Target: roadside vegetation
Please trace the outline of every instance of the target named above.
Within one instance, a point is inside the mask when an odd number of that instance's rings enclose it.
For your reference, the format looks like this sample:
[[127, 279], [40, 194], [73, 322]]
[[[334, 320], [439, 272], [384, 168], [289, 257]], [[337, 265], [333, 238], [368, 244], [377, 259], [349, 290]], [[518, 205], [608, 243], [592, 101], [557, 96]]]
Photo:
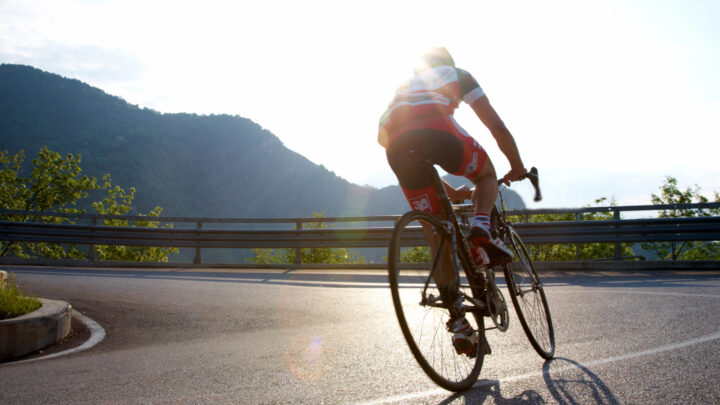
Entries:
[[[113, 184], [109, 174], [104, 175], [100, 181], [82, 174], [80, 155], [69, 154], [64, 157], [44, 146], [31, 162], [31, 167], [24, 167], [25, 156], [23, 151], [13, 154], [0, 150], [0, 209], [34, 212], [83, 213], [87, 210], [102, 215], [127, 215], [132, 213], [148, 219], [132, 221], [121, 219], [104, 220], [102, 224], [106, 226], [157, 228], [161, 226], [157, 218], [162, 214], [162, 207], [158, 206], [144, 214], [136, 214], [132, 206], [136, 191], [134, 187], [127, 189]], [[621, 244], [622, 256], [629, 259], [645, 258], [652, 260], [720, 260], [720, 241], [690, 241], [686, 242], [658, 242], [638, 244]], [[245, 260], [260, 264], [293, 264], [299, 253], [301, 263], [366, 263], [366, 258], [346, 248], [287, 248], [283, 249], [252, 249], [253, 256]], [[530, 253], [534, 261], [594, 260], [610, 259], [615, 255], [614, 243], [587, 243], [583, 244], [562, 244], [528, 245]], [[75, 246], [35, 242], [0, 241], [0, 256], [28, 258], [36, 257], [83, 260], [89, 255]], [[95, 260], [144, 261], [167, 262], [170, 255], [178, 252], [178, 248], [98, 245], [94, 249]], [[660, 193], [650, 195], [653, 205], [700, 203], [711, 202], [697, 186], [681, 190], [676, 179], [668, 176], [660, 187]], [[591, 212], [579, 214], [544, 214], [510, 217], [513, 222], [589, 221], [614, 219], [612, 212]], [[72, 218], [54, 217], [29, 214], [0, 214], [0, 220], [27, 222], [58, 223], [76, 223]], [[663, 210], [657, 215], [661, 218], [720, 216], [720, 208]], [[428, 261], [429, 251], [420, 249], [404, 252], [404, 261]], [[332, 225], [318, 222], [305, 224], [305, 229], [322, 229]], [[617, 205], [613, 200], [598, 198], [591, 206]], [[713, 192], [713, 202], [720, 202], [720, 193]], [[315, 218], [325, 217], [323, 213], [312, 213]], [[172, 223], [161, 227], [172, 228]]]
[[[345, 248], [301, 248], [299, 251], [302, 263], [321, 263], [329, 264], [352, 263], [367, 263], [365, 258]], [[248, 262], [260, 264], [291, 264], [296, 262], [298, 250], [293, 248], [273, 249], [257, 248], [259, 249], [252, 249], [253, 257], [246, 259]], [[330, 225], [320, 222], [304, 224], [304, 229], [321, 229], [328, 228]], [[320, 213], [313, 212], [313, 218], [322, 218], [326, 216], [324, 211]]]
[[[654, 260], [720, 260], [720, 241], [686, 241], [684, 242], [657, 242], [637, 244], [621, 243], [622, 257], [634, 259], [641, 257]], [[529, 245], [528, 249], [534, 261], [597, 260], [613, 258], [614, 253], [614, 243], [591, 243], [589, 244], [567, 244]], [[653, 205], [661, 205], [703, 203], [712, 202], [708, 198], [701, 194], [701, 189], [697, 185], [693, 188], [689, 187], [683, 191], [678, 186], [677, 180], [669, 175], [660, 186], [660, 194], [651, 194], [651, 201]], [[573, 214], [543, 214], [530, 216], [529, 222], [537, 222], [588, 220], [613, 220], [613, 214], [609, 212], [599, 212], [597, 213], [583, 213], [577, 217]], [[668, 218], [714, 216], [720, 215], [720, 208], [708, 208], [706, 209], [690, 209], [660, 210], [658, 218]], [[616, 206], [615, 202], [606, 198], [600, 198], [594, 201], [594, 206]], [[720, 196], [719, 192], [713, 192], [713, 202], [720, 202]], [[523, 222], [524, 218], [514, 217], [513, 222]]]
[[8, 279], [4, 282], [0, 282], [0, 319], [7, 319], [23, 315], [31, 312], [41, 307], [41, 302], [35, 297], [27, 295], [22, 292], [17, 284], [13, 274], [9, 272]]
[[[654, 252], [660, 260], [720, 260], [720, 241], [685, 241], [683, 242], [666, 242], [646, 243], [641, 245], [642, 248]], [[701, 194], [701, 189], [696, 184], [694, 188], [688, 187], [684, 191], [679, 189], [676, 178], [668, 176], [660, 187], [660, 195], [652, 194], [651, 198], [653, 205], [674, 204], [707, 203], [712, 201]], [[695, 217], [720, 216], [720, 208], [708, 208], [706, 209], [684, 209], [664, 210], [660, 212], [659, 217], [664, 218]], [[713, 194], [713, 202], [720, 202], [720, 194], [716, 190]]]
[[[96, 178], [82, 175], [81, 156], [70, 154], [64, 157], [44, 146], [31, 162], [32, 168], [24, 168], [24, 151], [12, 155], [5, 151], [0, 151], [0, 209], [40, 212], [67, 213], [84, 213], [80, 206], [90, 206], [96, 214], [115, 215], [125, 215], [131, 212], [135, 190], [132, 186], [128, 191], [117, 185], [113, 185], [109, 174], [103, 176], [101, 184]], [[79, 251], [76, 246], [36, 242], [0, 241], [0, 256], [8, 256], [25, 258], [38, 257], [61, 259], [66, 258], [80, 260], [87, 258], [87, 253]], [[96, 246], [96, 259], [104, 260], [168, 261], [168, 255], [177, 252], [177, 248], [109, 246]], [[59, 223], [76, 223], [70, 218], [36, 215], [0, 214], [0, 220], [26, 222]], [[151, 219], [161, 214], [163, 208], [159, 206], [145, 214], [136, 214], [149, 217], [147, 221], [136, 221], [132, 224], [126, 220], [105, 220], [104, 226], [129, 226], [155, 228], [159, 226], [158, 222]], [[89, 203], [85, 200], [91, 195], [102, 197], [100, 201]]]
[[[626, 259], [669, 260], [720, 260], [720, 241], [687, 241], [683, 242], [657, 242], [637, 244], [625, 243], [620, 244], [622, 257]], [[615, 253], [615, 243], [579, 243], [575, 244], [540, 244], [526, 245], [533, 261], [607, 260], [612, 259]], [[651, 194], [652, 205], [662, 205], [704, 203], [712, 202], [707, 197], [703, 196], [698, 186], [680, 191], [676, 178], [668, 176], [660, 187], [660, 194]], [[587, 212], [580, 214], [571, 213], [557, 214], [541, 214], [525, 216], [518, 215], [510, 216], [510, 220], [515, 223], [526, 222], [538, 223], [539, 222], [613, 220], [613, 212]], [[703, 216], [720, 216], [720, 208], [706, 208], [704, 209], [688, 209], [660, 210], [658, 218], [698, 217]], [[402, 262], [425, 263], [430, 261], [430, 251], [426, 248], [417, 247], [403, 250], [401, 258]], [[616, 206], [616, 202], [603, 197], [595, 200], [589, 207]], [[714, 202], [720, 202], [720, 193], [713, 192]]]
[[[615, 246], [611, 243], [579, 243], [577, 244], [535, 244], [526, 246], [531, 256], [534, 261], [556, 261], [604, 259], [613, 258]], [[543, 214], [533, 215], [528, 218], [528, 222], [578, 221], [612, 220], [614, 215], [610, 212], [587, 212], [579, 215], [573, 213], [557, 214]], [[586, 207], [616, 206], [616, 202], [603, 197], [595, 200], [593, 204]], [[634, 253], [631, 244], [623, 243], [621, 249], [623, 257], [634, 257]], [[518, 216], [510, 216], [511, 222], [525, 222], [525, 219]]]

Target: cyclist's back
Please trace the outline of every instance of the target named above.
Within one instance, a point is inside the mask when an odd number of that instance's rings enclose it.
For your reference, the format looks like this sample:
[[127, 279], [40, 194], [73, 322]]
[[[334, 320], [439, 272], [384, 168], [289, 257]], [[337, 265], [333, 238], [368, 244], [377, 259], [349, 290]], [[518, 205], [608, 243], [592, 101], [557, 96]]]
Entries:
[[[461, 100], [470, 105], [482, 121], [486, 125], [511, 164], [511, 169], [505, 177], [506, 181], [516, 180], [526, 172], [513, 137], [490, 104], [485, 93], [471, 74], [455, 66], [453, 58], [445, 48], [433, 48], [423, 56], [423, 65], [415, 70], [415, 75], [400, 86], [380, 121], [377, 141], [386, 148], [388, 160], [411, 207], [438, 215], [443, 208], [433, 188], [432, 178], [428, 168], [419, 163], [415, 154], [420, 154], [423, 159], [440, 166], [449, 173], [468, 178], [475, 186], [472, 196], [474, 215], [472, 230], [472, 244], [485, 248], [491, 256], [511, 256], [510, 252], [501, 241], [493, 239], [489, 231], [489, 215], [498, 194], [495, 170], [485, 150], [454, 120], [453, 115]], [[456, 190], [445, 183], [445, 189], [452, 200], [467, 198], [469, 193], [460, 189]]]
[[479, 98], [485, 94], [471, 74], [466, 71], [450, 65], [442, 65], [420, 70], [414, 76], [398, 88], [395, 97], [381, 119], [378, 140], [381, 145], [387, 147], [391, 140], [399, 135], [414, 129], [427, 128], [433, 128], [452, 131], [453, 127], [452, 116], [461, 99], [471, 106]]

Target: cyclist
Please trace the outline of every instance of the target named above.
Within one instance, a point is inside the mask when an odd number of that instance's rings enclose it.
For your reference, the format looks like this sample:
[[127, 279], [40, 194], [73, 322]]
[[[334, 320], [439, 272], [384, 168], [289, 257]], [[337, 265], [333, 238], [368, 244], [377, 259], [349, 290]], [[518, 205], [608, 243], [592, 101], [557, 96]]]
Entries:
[[[423, 55], [421, 65], [415, 69], [414, 75], [396, 90], [395, 96], [380, 119], [378, 141], [386, 150], [387, 158], [411, 207], [437, 216], [441, 216], [442, 206], [433, 188], [431, 175], [414, 154], [419, 154], [423, 159], [440, 166], [449, 173], [468, 178], [475, 186], [472, 191], [464, 187], [456, 189], [443, 180], [445, 189], [451, 200], [456, 201], [471, 198], [474, 211], [469, 241], [476, 261], [483, 261], [485, 251], [492, 261], [504, 261], [512, 258], [512, 254], [502, 241], [491, 236], [489, 215], [497, 198], [498, 188], [494, 166], [480, 144], [455, 122], [453, 115], [461, 100], [469, 104], [479, 118], [490, 131], [512, 168], [502, 179], [506, 184], [519, 178], [527, 172], [520, 156], [514, 138], [490, 103], [486, 95], [473, 76], [465, 70], [456, 67], [453, 58], [444, 47], [435, 47]], [[458, 297], [453, 271], [449, 251], [443, 253], [443, 263], [440, 267], [441, 274], [434, 276], [444, 303], [454, 303]], [[464, 317], [456, 317], [451, 310], [451, 329], [454, 333], [453, 342], [458, 353], [470, 353], [477, 339]]]

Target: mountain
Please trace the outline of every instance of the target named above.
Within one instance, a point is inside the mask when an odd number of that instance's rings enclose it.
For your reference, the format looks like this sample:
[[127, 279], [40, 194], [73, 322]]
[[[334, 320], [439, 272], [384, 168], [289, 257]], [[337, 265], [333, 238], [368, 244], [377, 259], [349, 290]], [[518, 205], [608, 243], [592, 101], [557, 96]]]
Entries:
[[166, 114], [134, 105], [81, 82], [27, 66], [2, 64], [0, 68], [0, 149], [13, 153], [24, 149], [28, 163], [43, 145], [61, 154], [82, 154], [83, 173], [98, 178], [109, 172], [115, 185], [136, 188], [134, 208], [142, 213], [161, 205], [165, 216], [220, 217], [308, 217], [313, 212], [325, 211], [327, 216], [400, 214], [408, 209], [399, 187], [393, 186], [380, 189], [352, 184], [284, 146], [276, 136], [248, 118], [225, 115]]

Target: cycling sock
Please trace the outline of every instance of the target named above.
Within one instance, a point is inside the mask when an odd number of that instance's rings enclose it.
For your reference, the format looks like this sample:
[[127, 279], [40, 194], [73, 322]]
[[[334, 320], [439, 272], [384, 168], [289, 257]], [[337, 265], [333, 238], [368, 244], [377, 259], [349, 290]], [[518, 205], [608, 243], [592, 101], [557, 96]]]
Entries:
[[488, 214], [482, 213], [475, 213], [473, 217], [473, 222], [472, 226], [475, 227], [481, 227], [487, 230], [488, 229], [490, 228], [490, 219]]

